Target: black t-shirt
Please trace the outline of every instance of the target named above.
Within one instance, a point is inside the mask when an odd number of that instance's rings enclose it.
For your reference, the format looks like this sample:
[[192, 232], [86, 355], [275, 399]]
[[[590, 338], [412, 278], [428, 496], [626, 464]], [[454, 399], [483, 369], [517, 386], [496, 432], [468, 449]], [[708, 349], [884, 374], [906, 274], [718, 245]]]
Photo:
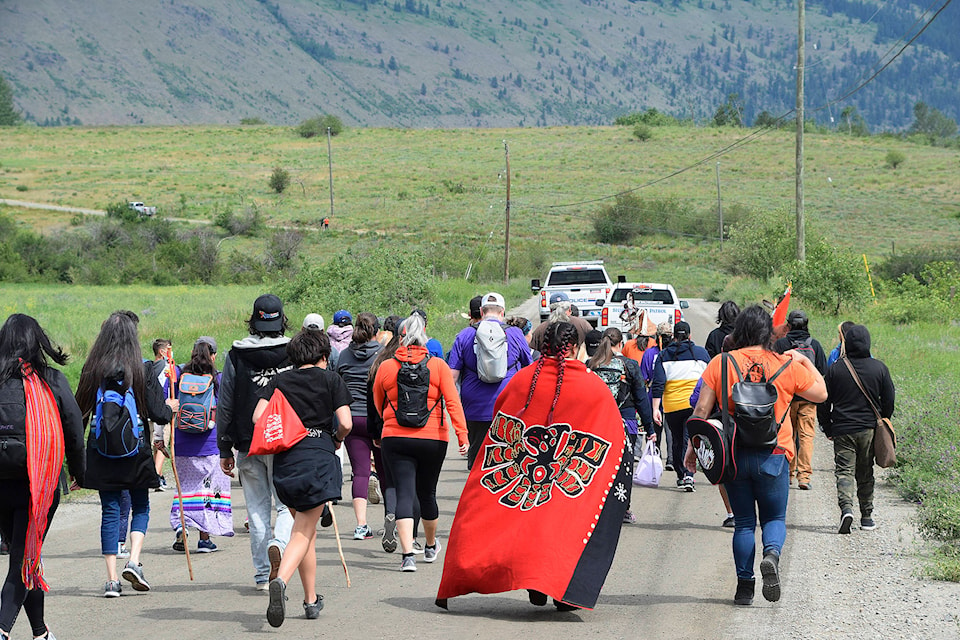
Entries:
[[259, 397], [268, 401], [276, 388], [280, 389], [307, 429], [319, 429], [332, 434], [337, 430], [334, 421], [335, 410], [343, 406], [349, 406], [353, 398], [341, 377], [335, 373], [318, 367], [309, 367], [304, 369], [294, 369], [279, 373], [264, 387], [258, 391]]

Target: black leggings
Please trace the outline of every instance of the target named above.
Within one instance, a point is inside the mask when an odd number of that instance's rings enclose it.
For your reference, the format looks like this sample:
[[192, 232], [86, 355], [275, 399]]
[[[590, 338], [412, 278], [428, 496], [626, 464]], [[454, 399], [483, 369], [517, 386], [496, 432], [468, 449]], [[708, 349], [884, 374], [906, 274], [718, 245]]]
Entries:
[[[21, 569], [25, 551], [25, 542], [29, 518], [30, 501], [29, 484], [28, 480], [0, 480], [0, 532], [9, 546], [9, 566], [5, 581], [0, 592], [0, 629], [7, 633], [11, 630], [22, 607], [26, 613], [34, 636], [40, 636], [46, 633], [46, 626], [44, 620], [44, 592], [40, 589], [27, 590], [21, 578]], [[60, 492], [56, 490], [48, 515], [47, 532], [59, 503]]]
[[693, 414], [693, 408], [678, 411], [665, 413], [664, 417], [672, 436], [672, 459], [678, 480], [682, 480], [686, 477], [693, 477], [693, 473], [687, 470], [684, 466], [683, 462], [686, 451], [687, 443], [689, 438], [685, 425], [686, 420]]
[[396, 519], [414, 518], [414, 503], [419, 502], [421, 516], [423, 520], [435, 520], [440, 516], [436, 498], [436, 491], [440, 473], [448, 445], [445, 441], [415, 438], [387, 437], [381, 441], [385, 463], [389, 468], [397, 491]]

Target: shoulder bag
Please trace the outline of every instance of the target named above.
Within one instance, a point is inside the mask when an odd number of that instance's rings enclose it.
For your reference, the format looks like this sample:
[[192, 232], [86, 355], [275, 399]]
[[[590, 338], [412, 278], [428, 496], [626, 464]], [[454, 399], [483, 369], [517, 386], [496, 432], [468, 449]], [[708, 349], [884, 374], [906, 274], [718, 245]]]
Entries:
[[894, 466], [896, 462], [896, 435], [889, 418], [882, 417], [878, 409], [862, 384], [857, 373], [847, 358], [843, 357], [842, 359], [857, 385], [866, 398], [875, 414], [877, 421], [874, 438], [874, 451], [876, 464], [882, 468], [889, 468]]
[[301, 420], [280, 389], [275, 389], [264, 412], [254, 426], [253, 436], [249, 450], [249, 455], [267, 455], [280, 453], [290, 449], [308, 434]]

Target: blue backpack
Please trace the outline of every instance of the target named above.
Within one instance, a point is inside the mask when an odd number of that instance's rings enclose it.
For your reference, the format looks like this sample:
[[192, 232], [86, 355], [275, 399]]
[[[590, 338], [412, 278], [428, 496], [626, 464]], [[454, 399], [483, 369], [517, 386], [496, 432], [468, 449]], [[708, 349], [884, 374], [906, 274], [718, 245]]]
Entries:
[[123, 395], [113, 390], [105, 390], [102, 385], [97, 393], [94, 421], [94, 437], [96, 450], [104, 457], [118, 459], [136, 455], [143, 436], [143, 432], [132, 388], [127, 388]]
[[176, 419], [176, 427], [184, 432], [195, 433], [205, 433], [214, 427], [214, 414], [216, 405], [214, 375], [189, 374], [185, 373], [181, 377], [178, 385], [180, 406]]

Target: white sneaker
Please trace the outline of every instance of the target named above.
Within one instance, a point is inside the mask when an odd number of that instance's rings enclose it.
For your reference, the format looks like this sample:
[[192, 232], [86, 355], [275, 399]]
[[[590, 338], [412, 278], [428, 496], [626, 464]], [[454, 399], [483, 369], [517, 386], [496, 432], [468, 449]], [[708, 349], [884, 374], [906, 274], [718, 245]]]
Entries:
[[130, 553], [125, 544], [120, 543], [118, 546], [117, 558], [124, 559], [130, 557]]
[[422, 544], [418, 541], [414, 540], [412, 544], [412, 552], [415, 554], [424, 554], [424, 548]]

